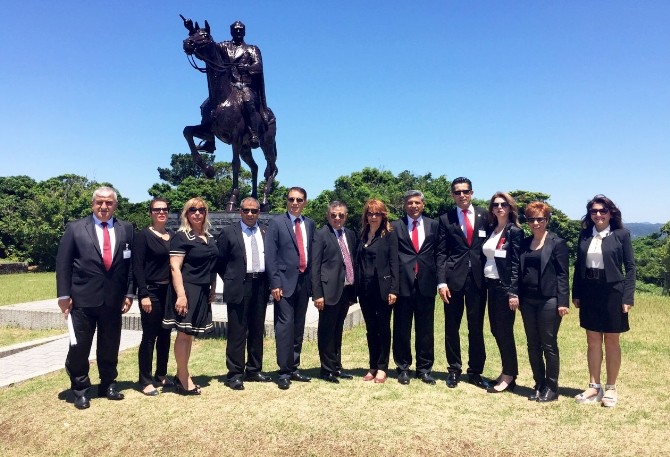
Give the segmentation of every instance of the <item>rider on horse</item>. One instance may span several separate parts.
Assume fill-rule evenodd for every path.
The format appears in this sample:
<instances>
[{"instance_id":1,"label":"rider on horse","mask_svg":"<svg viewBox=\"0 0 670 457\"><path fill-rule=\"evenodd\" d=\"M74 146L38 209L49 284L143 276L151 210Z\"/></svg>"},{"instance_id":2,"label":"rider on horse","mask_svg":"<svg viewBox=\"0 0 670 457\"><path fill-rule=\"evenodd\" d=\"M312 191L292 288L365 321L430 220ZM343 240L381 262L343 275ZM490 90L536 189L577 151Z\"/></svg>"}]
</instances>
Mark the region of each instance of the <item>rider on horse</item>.
<instances>
[{"instance_id":1,"label":"rider on horse","mask_svg":"<svg viewBox=\"0 0 670 457\"><path fill-rule=\"evenodd\" d=\"M232 71L231 83L235 89L239 91L244 119L249 131L249 145L253 148L260 146L260 140L258 135L263 113L267 108L265 97L262 60L259 48L244 42L245 26L241 21L237 21L230 25L232 40L218 43L217 48L225 64L231 65ZM202 120L202 126L212 125L212 112L215 107L208 97L201 106ZM197 149L212 153L215 149L214 141L208 140L199 145Z\"/></svg>"}]
</instances>

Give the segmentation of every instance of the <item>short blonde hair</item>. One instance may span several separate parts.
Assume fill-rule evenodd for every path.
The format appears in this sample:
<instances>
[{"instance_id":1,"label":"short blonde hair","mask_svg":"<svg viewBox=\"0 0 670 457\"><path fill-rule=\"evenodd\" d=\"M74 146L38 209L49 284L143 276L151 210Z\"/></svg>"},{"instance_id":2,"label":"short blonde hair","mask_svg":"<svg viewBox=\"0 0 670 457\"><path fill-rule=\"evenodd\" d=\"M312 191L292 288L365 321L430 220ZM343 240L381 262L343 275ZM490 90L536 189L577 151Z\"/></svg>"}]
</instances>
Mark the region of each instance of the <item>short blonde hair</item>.
<instances>
[{"instance_id":1,"label":"short blonde hair","mask_svg":"<svg viewBox=\"0 0 670 457\"><path fill-rule=\"evenodd\" d=\"M181 214L181 221L179 231L188 232L192 230L192 228L187 216L189 208L194 207L202 206L206 209L203 225L203 233L209 236L210 235L209 231L211 228L211 223L209 220L209 211L208 206L205 200L200 197L194 197L187 201L184 205Z\"/></svg>"}]
</instances>

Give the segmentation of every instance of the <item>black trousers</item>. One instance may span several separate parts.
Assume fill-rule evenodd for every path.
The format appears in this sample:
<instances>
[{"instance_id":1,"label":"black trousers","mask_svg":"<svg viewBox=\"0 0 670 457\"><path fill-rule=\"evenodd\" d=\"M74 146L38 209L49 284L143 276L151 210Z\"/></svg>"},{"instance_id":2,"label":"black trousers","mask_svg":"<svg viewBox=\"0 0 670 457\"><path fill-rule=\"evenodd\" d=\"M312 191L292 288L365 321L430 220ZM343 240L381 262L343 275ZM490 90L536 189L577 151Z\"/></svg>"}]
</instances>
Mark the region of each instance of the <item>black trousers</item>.
<instances>
[{"instance_id":1,"label":"black trousers","mask_svg":"<svg viewBox=\"0 0 670 457\"><path fill-rule=\"evenodd\" d=\"M227 303L228 324L227 331L226 364L228 370L227 379L242 379L244 374L253 375L261 372L263 356L263 339L265 327L265 320L268 298L268 292L267 283L264 277L244 280L244 297L242 303ZM247 358L245 370L245 346Z\"/></svg>"},{"instance_id":2,"label":"black trousers","mask_svg":"<svg viewBox=\"0 0 670 457\"><path fill-rule=\"evenodd\" d=\"M469 349L468 347L469 356L467 374L482 374L486 358L483 330L486 300L486 292L477 286L471 273L469 273L462 290L451 291L450 303L444 303L445 321L445 347L449 373L461 374L462 368L461 349L459 331L464 311L466 311L468 332Z\"/></svg>"},{"instance_id":3,"label":"black trousers","mask_svg":"<svg viewBox=\"0 0 670 457\"><path fill-rule=\"evenodd\" d=\"M558 380L560 368L559 351L557 340L557 335L562 318L558 315L556 297L546 299L523 299L520 307L527 340L529 360L537 389L548 387L556 393L558 390Z\"/></svg>"},{"instance_id":4,"label":"black trousers","mask_svg":"<svg viewBox=\"0 0 670 457\"><path fill-rule=\"evenodd\" d=\"M295 291L289 298L283 297L279 302L275 302L274 317L274 325L276 344L277 361L280 377L287 378L293 373L297 372L300 364L300 358L304 334L305 317L309 300L309 275L304 273L299 275Z\"/></svg>"},{"instance_id":5,"label":"black trousers","mask_svg":"<svg viewBox=\"0 0 670 457\"><path fill-rule=\"evenodd\" d=\"M426 297L420 294L416 280L411 296L406 297L398 297L393 313L393 354L398 372L408 371L412 364L411 337L413 319L414 320L415 336L416 370L417 374L430 373L434 362L434 327L435 297Z\"/></svg>"},{"instance_id":6,"label":"black trousers","mask_svg":"<svg viewBox=\"0 0 670 457\"><path fill-rule=\"evenodd\" d=\"M73 307L69 314L72 321L77 342L76 346L70 346L66 359L65 366L71 382L71 388L76 396L83 396L91 385L89 375L89 360L94 334L97 327L97 342L96 357L100 380L100 390L105 390L110 384L114 383L118 375L117 368L122 322L122 303L118 303L118 306L110 306L88 307L83 308Z\"/></svg>"},{"instance_id":7,"label":"black trousers","mask_svg":"<svg viewBox=\"0 0 670 457\"><path fill-rule=\"evenodd\" d=\"M376 279L365 290L362 294L359 294L359 300L366 327L366 334L369 352L369 364L371 370L379 370L388 371L389 360L391 347L391 319L393 307L388 304L387 297L381 297Z\"/></svg>"},{"instance_id":8,"label":"black trousers","mask_svg":"<svg viewBox=\"0 0 670 457\"><path fill-rule=\"evenodd\" d=\"M319 353L321 368L321 375L325 375L334 373L342 369L341 357L341 353L343 330L343 326L350 306L353 286L346 286L338 303L330 305L326 304L323 309L319 311L319 319L317 335Z\"/></svg>"},{"instance_id":9,"label":"black trousers","mask_svg":"<svg viewBox=\"0 0 670 457\"><path fill-rule=\"evenodd\" d=\"M502 374L516 377L518 374L518 362L514 334L514 326L516 313L510 309L507 291L502 285L500 280L492 280L487 279L488 299L488 314L491 332L495 339L500 352L502 364Z\"/></svg>"},{"instance_id":10,"label":"black trousers","mask_svg":"<svg viewBox=\"0 0 670 457\"><path fill-rule=\"evenodd\" d=\"M154 346L156 350L156 365L155 376L163 377L167 375L167 368L169 356L171 330L163 328L161 324L164 316L165 308L167 301L167 292L170 284L148 284L147 287L152 305L152 309L150 313L145 312L140 304L140 314L143 333L138 352L139 379L139 383L143 388L153 383L152 373L152 366Z\"/></svg>"}]
</instances>

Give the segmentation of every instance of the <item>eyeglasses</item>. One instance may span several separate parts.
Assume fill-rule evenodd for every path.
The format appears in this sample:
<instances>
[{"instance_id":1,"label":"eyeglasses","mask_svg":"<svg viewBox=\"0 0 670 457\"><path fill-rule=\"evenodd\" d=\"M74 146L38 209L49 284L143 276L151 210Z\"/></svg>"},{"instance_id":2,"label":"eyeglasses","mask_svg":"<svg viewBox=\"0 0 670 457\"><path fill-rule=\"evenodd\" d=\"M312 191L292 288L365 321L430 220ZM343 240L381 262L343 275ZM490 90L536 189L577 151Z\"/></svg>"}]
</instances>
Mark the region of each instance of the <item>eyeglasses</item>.
<instances>
[{"instance_id":1,"label":"eyeglasses","mask_svg":"<svg viewBox=\"0 0 670 457\"><path fill-rule=\"evenodd\" d=\"M509 203L505 202L493 202L492 205L495 208L505 208L509 207Z\"/></svg>"},{"instance_id":2,"label":"eyeglasses","mask_svg":"<svg viewBox=\"0 0 670 457\"><path fill-rule=\"evenodd\" d=\"M304 198L297 197L299 198L293 197L288 197L287 200L292 203L295 202L299 203L303 203L304 202Z\"/></svg>"},{"instance_id":3,"label":"eyeglasses","mask_svg":"<svg viewBox=\"0 0 670 457\"><path fill-rule=\"evenodd\" d=\"M365 214L369 217L382 217L384 214L380 212L368 212Z\"/></svg>"},{"instance_id":4,"label":"eyeglasses","mask_svg":"<svg viewBox=\"0 0 670 457\"><path fill-rule=\"evenodd\" d=\"M543 217L527 217L526 219L529 224L534 223L542 223L547 221L547 218Z\"/></svg>"},{"instance_id":5,"label":"eyeglasses","mask_svg":"<svg viewBox=\"0 0 670 457\"><path fill-rule=\"evenodd\" d=\"M345 219L346 215L347 214L341 213L330 213L330 215L329 215L331 219Z\"/></svg>"},{"instance_id":6,"label":"eyeglasses","mask_svg":"<svg viewBox=\"0 0 670 457\"><path fill-rule=\"evenodd\" d=\"M166 207L161 207L159 208L151 208L151 212L154 213L169 213L169 209Z\"/></svg>"},{"instance_id":7,"label":"eyeglasses","mask_svg":"<svg viewBox=\"0 0 670 457\"><path fill-rule=\"evenodd\" d=\"M459 195L470 195L472 191L473 190L455 190L451 192L455 195L461 196Z\"/></svg>"},{"instance_id":8,"label":"eyeglasses","mask_svg":"<svg viewBox=\"0 0 670 457\"><path fill-rule=\"evenodd\" d=\"M254 215L259 213L259 209L253 208L240 208L240 211L243 213L247 213L254 214Z\"/></svg>"},{"instance_id":9,"label":"eyeglasses","mask_svg":"<svg viewBox=\"0 0 670 457\"><path fill-rule=\"evenodd\" d=\"M596 215L599 213L602 215L608 214L609 213L609 209L605 208L593 209L593 208L589 210L589 213L592 215Z\"/></svg>"},{"instance_id":10,"label":"eyeglasses","mask_svg":"<svg viewBox=\"0 0 670 457\"><path fill-rule=\"evenodd\" d=\"M207 213L207 209L203 207L195 208L197 207L190 207L188 210L189 213L194 214L197 212L202 214L206 214Z\"/></svg>"}]
</instances>

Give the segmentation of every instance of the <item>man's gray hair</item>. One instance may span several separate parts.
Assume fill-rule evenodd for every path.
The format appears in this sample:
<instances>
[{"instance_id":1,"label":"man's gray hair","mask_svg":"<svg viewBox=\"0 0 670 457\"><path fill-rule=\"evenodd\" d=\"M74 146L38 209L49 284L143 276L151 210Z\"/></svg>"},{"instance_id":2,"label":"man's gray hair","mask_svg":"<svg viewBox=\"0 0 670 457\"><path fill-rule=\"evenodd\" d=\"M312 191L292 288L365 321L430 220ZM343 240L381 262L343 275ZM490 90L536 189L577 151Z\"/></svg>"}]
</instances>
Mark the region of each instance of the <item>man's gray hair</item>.
<instances>
[{"instance_id":1,"label":"man's gray hair","mask_svg":"<svg viewBox=\"0 0 670 457\"><path fill-rule=\"evenodd\" d=\"M421 191L417 190L409 190L404 193L403 198L403 202L406 203L409 198L416 197L420 197L421 201L425 203L425 199L424 195Z\"/></svg>"},{"instance_id":2,"label":"man's gray hair","mask_svg":"<svg viewBox=\"0 0 670 457\"><path fill-rule=\"evenodd\" d=\"M327 212L331 211L333 208L340 207L344 207L346 211L348 209L346 205L342 202L337 200L332 200L334 201L331 201L327 208Z\"/></svg>"},{"instance_id":3,"label":"man's gray hair","mask_svg":"<svg viewBox=\"0 0 670 457\"><path fill-rule=\"evenodd\" d=\"M114 188L107 186L102 186L98 188L93 192L91 203L92 202L93 203L97 198L103 195L113 194L112 195L112 197L114 201L118 203L117 194L116 190Z\"/></svg>"}]
</instances>

